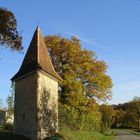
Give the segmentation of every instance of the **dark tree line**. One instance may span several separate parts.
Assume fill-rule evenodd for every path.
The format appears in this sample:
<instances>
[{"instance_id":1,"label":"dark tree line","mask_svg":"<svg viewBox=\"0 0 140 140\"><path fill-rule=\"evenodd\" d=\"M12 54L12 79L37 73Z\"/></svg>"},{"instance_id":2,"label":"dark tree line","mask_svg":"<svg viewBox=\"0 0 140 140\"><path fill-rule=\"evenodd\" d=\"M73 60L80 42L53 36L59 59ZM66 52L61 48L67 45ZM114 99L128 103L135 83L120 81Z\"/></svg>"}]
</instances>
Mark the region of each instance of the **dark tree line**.
<instances>
[{"instance_id":1,"label":"dark tree line","mask_svg":"<svg viewBox=\"0 0 140 140\"><path fill-rule=\"evenodd\" d=\"M115 105L113 105L113 107L116 113L113 119L112 123L112 127L119 128L134 128L138 130L139 132L140 130L140 99L139 97L135 97L133 100L127 103Z\"/></svg>"}]
</instances>

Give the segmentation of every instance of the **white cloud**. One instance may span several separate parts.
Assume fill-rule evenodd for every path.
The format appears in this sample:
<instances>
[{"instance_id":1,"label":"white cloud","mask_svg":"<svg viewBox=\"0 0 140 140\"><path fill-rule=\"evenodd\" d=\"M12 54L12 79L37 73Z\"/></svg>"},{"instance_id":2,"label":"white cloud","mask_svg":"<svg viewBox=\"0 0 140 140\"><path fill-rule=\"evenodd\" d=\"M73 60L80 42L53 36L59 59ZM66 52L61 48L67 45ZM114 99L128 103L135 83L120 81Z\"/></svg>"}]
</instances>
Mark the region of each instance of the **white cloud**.
<instances>
[{"instance_id":1,"label":"white cloud","mask_svg":"<svg viewBox=\"0 0 140 140\"><path fill-rule=\"evenodd\" d=\"M63 30L63 33L68 35L77 37L77 38L81 40L79 41L81 41L88 44L101 49L108 51L109 51L111 50L107 47L98 43L97 41L91 39L87 39L87 37L85 37L82 35L76 34L78 33L64 32Z\"/></svg>"}]
</instances>

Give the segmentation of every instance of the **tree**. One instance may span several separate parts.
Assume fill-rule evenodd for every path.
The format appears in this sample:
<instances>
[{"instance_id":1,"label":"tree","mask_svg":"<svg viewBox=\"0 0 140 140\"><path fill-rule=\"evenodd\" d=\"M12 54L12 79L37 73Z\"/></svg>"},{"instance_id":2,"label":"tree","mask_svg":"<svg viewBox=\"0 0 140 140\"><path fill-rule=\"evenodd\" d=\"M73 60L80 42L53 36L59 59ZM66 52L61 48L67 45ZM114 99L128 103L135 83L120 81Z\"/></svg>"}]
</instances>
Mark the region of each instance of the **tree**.
<instances>
[{"instance_id":1,"label":"tree","mask_svg":"<svg viewBox=\"0 0 140 140\"><path fill-rule=\"evenodd\" d=\"M106 131L108 131L110 128L112 124L113 118L115 115L115 111L112 106L104 104L100 106L100 108L102 115L102 122L103 122L102 126L103 132Z\"/></svg>"},{"instance_id":2,"label":"tree","mask_svg":"<svg viewBox=\"0 0 140 140\"><path fill-rule=\"evenodd\" d=\"M135 100L134 98L134 100L130 102L128 108L126 112L127 119L129 124L130 124L130 127L135 128L137 128L140 132L140 100Z\"/></svg>"},{"instance_id":3,"label":"tree","mask_svg":"<svg viewBox=\"0 0 140 140\"><path fill-rule=\"evenodd\" d=\"M8 95L7 100L6 98L7 106L7 121L9 121L9 123L13 123L14 107L14 83L12 83L11 88L11 95Z\"/></svg>"},{"instance_id":4,"label":"tree","mask_svg":"<svg viewBox=\"0 0 140 140\"><path fill-rule=\"evenodd\" d=\"M94 130L98 131L100 130L101 120L101 113L99 107L99 105L95 103L91 102L92 103L89 103L87 108L81 107L86 111L79 111L79 110L74 108L70 106L68 106L65 104L63 104L59 103L59 125L60 129L66 126L73 130L81 129L86 130Z\"/></svg>"},{"instance_id":5,"label":"tree","mask_svg":"<svg viewBox=\"0 0 140 140\"><path fill-rule=\"evenodd\" d=\"M13 50L17 50L18 51L23 49L22 44L22 38L19 34L17 30L17 22L15 17L13 13L10 11L4 8L1 8L0 6L0 45L6 45L4 46L9 47Z\"/></svg>"},{"instance_id":6,"label":"tree","mask_svg":"<svg viewBox=\"0 0 140 140\"><path fill-rule=\"evenodd\" d=\"M108 100L111 96L111 92L112 82L110 77L106 73L107 65L102 61L98 61L94 52L86 50L81 48L80 42L77 38L73 37L71 39L67 39L60 36L46 36L45 41L46 45L49 51L50 57L55 69L60 76L64 80L60 84L59 96L60 100L59 113L59 120L60 124L59 126L63 125L67 125L70 129L92 129L96 130L99 129L101 120L101 114L98 106L95 100Z\"/></svg>"},{"instance_id":7,"label":"tree","mask_svg":"<svg viewBox=\"0 0 140 140\"><path fill-rule=\"evenodd\" d=\"M3 101L0 97L0 109L3 109Z\"/></svg>"},{"instance_id":8,"label":"tree","mask_svg":"<svg viewBox=\"0 0 140 140\"><path fill-rule=\"evenodd\" d=\"M136 102L140 102L140 97L136 96L133 98L134 103L136 100Z\"/></svg>"},{"instance_id":9,"label":"tree","mask_svg":"<svg viewBox=\"0 0 140 140\"><path fill-rule=\"evenodd\" d=\"M115 109L115 116L113 118L113 122L112 127L118 128L123 127L125 127L125 118L124 120L125 115L125 111L124 111L121 109Z\"/></svg>"},{"instance_id":10,"label":"tree","mask_svg":"<svg viewBox=\"0 0 140 140\"><path fill-rule=\"evenodd\" d=\"M60 36L46 36L45 39L46 45L49 50L49 53L53 63L54 67L57 72L61 77L63 81L60 86L60 96L61 102L69 104L71 106L75 106L74 103L74 98L76 103L76 101L77 101L76 106L85 104L86 105L87 100L85 99L100 100L106 100L110 98L111 97L111 93L112 83L111 79L106 73L107 66L106 66L105 62L97 60L94 52L86 50L81 48L80 40L79 40L75 37L70 38L72 39L66 39Z\"/></svg>"}]
</instances>

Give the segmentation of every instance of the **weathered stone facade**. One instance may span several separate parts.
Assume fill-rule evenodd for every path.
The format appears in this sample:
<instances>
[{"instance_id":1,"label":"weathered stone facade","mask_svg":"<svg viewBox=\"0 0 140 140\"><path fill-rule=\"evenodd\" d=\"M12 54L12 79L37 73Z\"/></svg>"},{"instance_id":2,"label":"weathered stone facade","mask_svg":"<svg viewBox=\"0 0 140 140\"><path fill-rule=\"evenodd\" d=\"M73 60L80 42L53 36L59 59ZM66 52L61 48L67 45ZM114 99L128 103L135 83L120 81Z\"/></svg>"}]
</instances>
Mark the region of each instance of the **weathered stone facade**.
<instances>
[{"instance_id":1,"label":"weathered stone facade","mask_svg":"<svg viewBox=\"0 0 140 140\"><path fill-rule=\"evenodd\" d=\"M50 135L53 133L58 131L58 83L53 77L42 71L38 71L26 76L26 77L16 81L15 88L15 113L14 111L15 117L15 128L14 130L16 134L25 135L23 136L29 137L33 140L37 140L41 139L41 140Z\"/></svg>"},{"instance_id":2,"label":"weathered stone facade","mask_svg":"<svg viewBox=\"0 0 140 140\"><path fill-rule=\"evenodd\" d=\"M39 94L37 96L37 104L38 112L37 116L38 122L38 136L42 139L46 137L46 135L49 136L54 133L58 132L58 82L51 76L47 74L42 72L38 72L38 92Z\"/></svg>"},{"instance_id":3,"label":"weathered stone facade","mask_svg":"<svg viewBox=\"0 0 140 140\"><path fill-rule=\"evenodd\" d=\"M57 74L54 69L52 64L49 58L47 48L46 48L44 40L38 27L35 32L29 48L19 71L12 79L15 83L15 100L14 121L15 126L13 131L17 134L25 136L30 138L33 140L42 140L47 137L57 132L58 132L58 83L61 79Z\"/></svg>"},{"instance_id":4,"label":"weathered stone facade","mask_svg":"<svg viewBox=\"0 0 140 140\"><path fill-rule=\"evenodd\" d=\"M14 118L14 131L16 134L23 135L32 139L33 140L38 140L36 139L37 137L37 107L36 109L37 105L37 73L34 73L27 76L26 77L16 81L15 86L15 101Z\"/></svg>"}]
</instances>

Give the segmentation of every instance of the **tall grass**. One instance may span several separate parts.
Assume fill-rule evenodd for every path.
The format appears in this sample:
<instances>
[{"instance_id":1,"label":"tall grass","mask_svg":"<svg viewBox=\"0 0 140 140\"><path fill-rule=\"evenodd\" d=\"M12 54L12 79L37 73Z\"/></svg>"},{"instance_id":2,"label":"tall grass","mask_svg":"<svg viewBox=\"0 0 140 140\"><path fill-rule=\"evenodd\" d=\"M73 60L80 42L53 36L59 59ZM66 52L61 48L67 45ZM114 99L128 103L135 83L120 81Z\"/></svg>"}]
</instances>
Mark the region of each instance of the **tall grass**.
<instances>
[{"instance_id":1,"label":"tall grass","mask_svg":"<svg viewBox=\"0 0 140 140\"><path fill-rule=\"evenodd\" d=\"M88 131L80 130L75 131L71 131L71 130L67 128L62 128L64 129L61 129L59 133L66 139L64 140L112 140L114 136L106 136L98 132L92 130Z\"/></svg>"}]
</instances>

